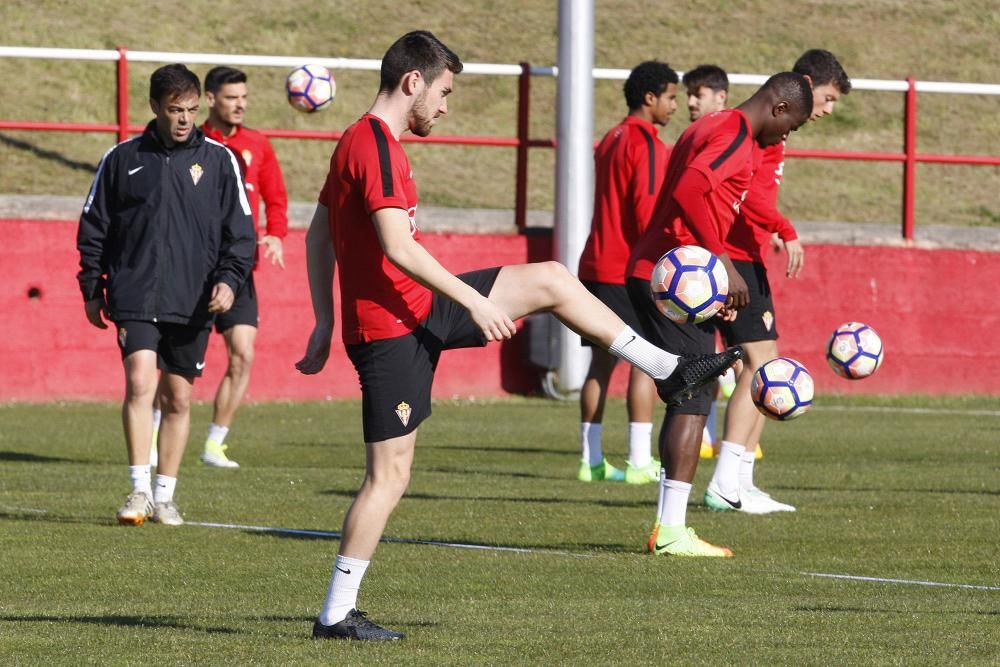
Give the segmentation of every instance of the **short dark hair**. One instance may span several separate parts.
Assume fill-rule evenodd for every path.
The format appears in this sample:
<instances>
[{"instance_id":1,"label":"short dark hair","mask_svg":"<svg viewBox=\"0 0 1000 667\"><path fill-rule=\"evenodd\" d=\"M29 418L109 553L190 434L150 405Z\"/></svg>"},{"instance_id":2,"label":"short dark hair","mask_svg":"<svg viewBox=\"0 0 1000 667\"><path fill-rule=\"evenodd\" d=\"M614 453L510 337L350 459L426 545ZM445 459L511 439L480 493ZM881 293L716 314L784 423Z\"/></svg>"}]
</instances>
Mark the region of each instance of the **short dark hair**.
<instances>
[{"instance_id":1,"label":"short dark hair","mask_svg":"<svg viewBox=\"0 0 1000 667\"><path fill-rule=\"evenodd\" d=\"M636 66L630 73L623 87L626 102L629 109L633 111L642 107L646 93L651 93L657 97L665 91L669 84L677 84L679 79L677 74L668 64L653 60L643 62Z\"/></svg>"},{"instance_id":2,"label":"short dark hair","mask_svg":"<svg viewBox=\"0 0 1000 667\"><path fill-rule=\"evenodd\" d=\"M206 73L204 80L204 88L205 92L217 93L224 85L239 83L246 83L247 77L243 71L232 67L224 66L215 66Z\"/></svg>"},{"instance_id":3,"label":"short dark hair","mask_svg":"<svg viewBox=\"0 0 1000 667\"><path fill-rule=\"evenodd\" d=\"M706 87L717 92L720 91L728 91L729 85L728 77L726 71L716 65L706 64L701 64L689 71L685 72L682 81L684 86L690 91L695 91L702 87Z\"/></svg>"},{"instance_id":4,"label":"short dark hair","mask_svg":"<svg viewBox=\"0 0 1000 667\"><path fill-rule=\"evenodd\" d=\"M786 71L771 76L762 87L762 90L771 90L780 99L787 100L791 107L791 111L807 117L811 114L813 106L812 88L808 80L801 74L794 72Z\"/></svg>"},{"instance_id":5,"label":"short dark hair","mask_svg":"<svg viewBox=\"0 0 1000 667\"><path fill-rule=\"evenodd\" d=\"M821 49L810 49L800 56L793 66L793 71L810 78L814 87L832 84L844 95L849 94L852 86L848 75L837 59L831 52Z\"/></svg>"},{"instance_id":6,"label":"short dark hair","mask_svg":"<svg viewBox=\"0 0 1000 667\"><path fill-rule=\"evenodd\" d=\"M419 30L405 34L389 47L382 59L380 78L380 92L392 91L400 82L403 76L408 72L415 70L420 72L426 82L430 85L446 68L455 74L462 72L463 65L458 56L427 30Z\"/></svg>"},{"instance_id":7,"label":"short dark hair","mask_svg":"<svg viewBox=\"0 0 1000 667\"><path fill-rule=\"evenodd\" d=\"M198 77L184 65L177 63L163 66L154 71L150 79L149 98L159 102L186 94L193 93L200 97L201 89Z\"/></svg>"}]
</instances>

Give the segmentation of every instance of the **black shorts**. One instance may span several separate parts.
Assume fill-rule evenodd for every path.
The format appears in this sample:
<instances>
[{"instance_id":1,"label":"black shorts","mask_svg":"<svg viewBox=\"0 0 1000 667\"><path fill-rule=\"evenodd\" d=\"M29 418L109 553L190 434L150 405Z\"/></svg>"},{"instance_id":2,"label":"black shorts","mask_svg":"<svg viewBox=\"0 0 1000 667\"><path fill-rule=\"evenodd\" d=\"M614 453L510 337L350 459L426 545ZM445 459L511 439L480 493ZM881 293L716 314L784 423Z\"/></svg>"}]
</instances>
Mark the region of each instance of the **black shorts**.
<instances>
[{"instance_id":1,"label":"black shorts","mask_svg":"<svg viewBox=\"0 0 1000 667\"><path fill-rule=\"evenodd\" d=\"M639 333L654 345L674 354L711 354L715 352L715 326L712 320L699 324L676 324L660 312L654 303L648 280L628 277L626 287L640 325ZM697 391L691 399L669 408L673 412L681 414L708 415L714 398L715 386L710 383Z\"/></svg>"},{"instance_id":2,"label":"black shorts","mask_svg":"<svg viewBox=\"0 0 1000 667\"><path fill-rule=\"evenodd\" d=\"M358 374L362 392L363 427L365 443L372 443L402 436L414 431L431 413L431 388L436 367L442 350L485 346L487 341L464 307L451 300L435 293L430 311L424 321L413 331L402 336L346 346L346 351ZM462 274L457 277L488 297L501 268L492 268Z\"/></svg>"},{"instance_id":3,"label":"black shorts","mask_svg":"<svg viewBox=\"0 0 1000 667\"><path fill-rule=\"evenodd\" d=\"M761 263L745 261L733 261L735 268L747 284L749 291L749 304L744 309L737 311L737 318L732 322L718 321L718 327L727 345L731 346L751 342L777 340L778 336L772 296L765 266Z\"/></svg>"},{"instance_id":4,"label":"black shorts","mask_svg":"<svg viewBox=\"0 0 1000 667\"><path fill-rule=\"evenodd\" d=\"M257 328L259 319L258 302L252 272L235 296L233 305L228 311L218 314L215 319L215 329L219 334L238 324L249 325Z\"/></svg>"},{"instance_id":5,"label":"black shorts","mask_svg":"<svg viewBox=\"0 0 1000 667\"><path fill-rule=\"evenodd\" d=\"M201 377L205 362L205 354L211 329L171 323L125 320L115 323L117 331L117 340L123 359L137 350L151 350L157 352L157 367L167 372L189 378Z\"/></svg>"},{"instance_id":6,"label":"black shorts","mask_svg":"<svg viewBox=\"0 0 1000 667\"><path fill-rule=\"evenodd\" d=\"M607 306L620 318L635 331L640 331L640 324L625 286L594 281L582 280L582 284L599 300ZM582 338L582 345L586 347L595 347L595 344L586 338Z\"/></svg>"}]
</instances>

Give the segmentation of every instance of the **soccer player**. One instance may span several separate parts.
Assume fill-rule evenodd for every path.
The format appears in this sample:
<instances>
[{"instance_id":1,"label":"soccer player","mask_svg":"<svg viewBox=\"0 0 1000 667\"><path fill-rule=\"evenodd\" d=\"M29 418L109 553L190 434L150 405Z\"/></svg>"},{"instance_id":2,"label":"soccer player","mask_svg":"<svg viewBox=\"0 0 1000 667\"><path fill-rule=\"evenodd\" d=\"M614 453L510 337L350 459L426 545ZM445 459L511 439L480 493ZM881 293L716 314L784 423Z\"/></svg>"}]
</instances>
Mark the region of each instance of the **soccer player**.
<instances>
[{"instance_id":1,"label":"soccer player","mask_svg":"<svg viewBox=\"0 0 1000 667\"><path fill-rule=\"evenodd\" d=\"M403 639L403 635L375 624L356 608L358 590L388 519L408 485L418 427L431 413L430 390L439 355L446 349L480 346L514 336L516 319L535 312L551 312L567 326L651 375L663 400L679 400L724 371L742 356L739 349L684 359L651 345L592 295L558 262L496 267L454 276L421 246L417 217L418 195L408 159L398 138L406 131L425 137L448 108L447 99L463 66L458 56L428 31L414 31L398 39L382 57L380 89L369 111L345 131L330 160L330 169L307 234L307 265L315 322L304 357L295 365L303 374L319 373L328 358L334 321L332 283L335 264L340 263L342 336L361 385L366 464L365 479L345 518L340 546L324 605L312 629L313 638Z\"/></svg>"},{"instance_id":2,"label":"soccer player","mask_svg":"<svg viewBox=\"0 0 1000 667\"><path fill-rule=\"evenodd\" d=\"M717 256L728 273L730 291L721 316L730 319L749 302L748 287L725 251L724 242L749 188L754 168L755 144L761 148L779 143L806 121L811 111L811 91L807 80L799 74L785 71L770 78L753 96L737 108L713 113L699 119L680 136L671 153L665 183L649 226L637 243L629 260L627 288L647 338L668 349L700 354L711 352L715 344L714 323L678 325L660 315L649 292L649 280L655 263L664 252L679 245L700 245ZM686 523L686 508L699 458L699 444L715 388L704 386L693 397L668 403L666 418L660 432L660 455L666 472L661 482L661 508L650 542L653 553L682 556L731 557L731 550L702 541Z\"/></svg>"},{"instance_id":3,"label":"soccer player","mask_svg":"<svg viewBox=\"0 0 1000 667\"><path fill-rule=\"evenodd\" d=\"M738 313L734 321L721 323L720 328L726 343L743 345L749 356L738 376L737 385L726 410L725 430L713 476L704 495L706 506L715 511L738 511L755 514L795 510L794 506L776 501L755 485L753 475L758 443L766 418L752 405L750 386L754 371L766 361L778 356L776 315L767 275L766 258L772 235L777 233L787 253L785 272L788 277L798 276L803 267L804 251L791 222L780 213L777 207L778 191L783 178L785 141L765 148L748 196L741 208L724 246L736 269L749 286L750 306ZM795 63L793 71L805 77L812 87L811 121L832 113L836 102L851 89L850 79L834 55L826 50L813 49L804 53Z\"/></svg>"},{"instance_id":4,"label":"soccer player","mask_svg":"<svg viewBox=\"0 0 1000 667\"><path fill-rule=\"evenodd\" d=\"M703 116L726 108L729 83L727 73L721 68L715 65L703 64L685 72L681 82L685 85L690 122L694 122Z\"/></svg>"},{"instance_id":5,"label":"soccer player","mask_svg":"<svg viewBox=\"0 0 1000 667\"><path fill-rule=\"evenodd\" d=\"M634 329L640 328L625 289L625 268L631 249L648 222L665 173L669 150L658 137L657 126L666 126L676 109L678 74L664 62L646 61L634 68L623 86L629 112L625 119L605 135L595 152L595 198L591 230L579 262L578 275L585 287ZM581 458L577 474L579 481L612 480L637 484L656 482L659 478L660 462L651 456L652 417L656 392L652 379L637 368L630 367L627 395L629 453L625 472L607 463L602 450L602 422L609 381L618 358L584 339L584 344L593 347L593 355L580 396L581 422L580 426Z\"/></svg>"},{"instance_id":6,"label":"soccer player","mask_svg":"<svg viewBox=\"0 0 1000 667\"><path fill-rule=\"evenodd\" d=\"M173 496L190 426L190 397L194 379L201 375L211 324L215 314L227 312L251 270L254 253L253 220L235 155L194 126L201 92L198 78L183 65L175 64L159 68L151 75L149 101L155 117L140 136L116 145L102 158L80 220L77 239L81 269L78 275L88 320L97 328L107 329L102 314L114 323L125 372L125 393L122 416L133 489L116 515L120 524L141 525L148 519L173 526L184 522ZM162 417L155 491L152 487L149 456L153 427L152 408L158 382L158 367L162 372Z\"/></svg>"}]
</instances>

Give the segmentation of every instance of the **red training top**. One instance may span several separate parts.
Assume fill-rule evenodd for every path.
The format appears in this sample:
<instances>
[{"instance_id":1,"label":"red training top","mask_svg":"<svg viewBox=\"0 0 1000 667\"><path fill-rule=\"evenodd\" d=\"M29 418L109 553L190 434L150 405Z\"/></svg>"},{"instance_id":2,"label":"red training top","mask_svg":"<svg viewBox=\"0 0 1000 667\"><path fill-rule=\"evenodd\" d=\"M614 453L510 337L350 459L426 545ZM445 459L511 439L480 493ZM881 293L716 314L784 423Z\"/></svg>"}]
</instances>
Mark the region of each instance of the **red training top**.
<instances>
[{"instance_id":1,"label":"red training top","mask_svg":"<svg viewBox=\"0 0 1000 667\"><path fill-rule=\"evenodd\" d=\"M578 274L581 279L624 286L626 265L632 248L647 226L663 182L670 151L658 137L656 128L651 122L634 116L629 116L607 133L595 151L595 197L591 231L580 259Z\"/></svg>"},{"instance_id":2,"label":"red training top","mask_svg":"<svg viewBox=\"0 0 1000 667\"><path fill-rule=\"evenodd\" d=\"M339 266L343 339L346 345L396 337L410 333L427 315L431 306L432 292L402 272L385 257L371 215L381 208L400 208L408 213L411 236L419 242L420 236L415 221L418 198L409 161L401 145L384 121L371 114L366 114L345 131L330 160L330 169L318 201L327 207L331 237Z\"/></svg>"},{"instance_id":3,"label":"red training top","mask_svg":"<svg viewBox=\"0 0 1000 667\"><path fill-rule=\"evenodd\" d=\"M795 240L799 237L791 222L777 210L778 193L783 173L785 150L785 141L762 149L757 148L761 155L760 163L754 175L749 194L745 200L726 240L725 247L731 259L735 260L765 263L772 233L777 233L784 242Z\"/></svg>"},{"instance_id":4,"label":"red training top","mask_svg":"<svg viewBox=\"0 0 1000 667\"><path fill-rule=\"evenodd\" d=\"M243 173L244 182L256 228L259 224L260 201L262 196L266 207L266 235L274 236L283 239L287 234L288 223L287 216L287 195L280 167L273 148L268 139L260 132L238 125L232 136L225 137L206 122L200 127L208 137L230 148L236 155Z\"/></svg>"},{"instance_id":5,"label":"red training top","mask_svg":"<svg viewBox=\"0 0 1000 667\"><path fill-rule=\"evenodd\" d=\"M698 245L717 255L726 251L723 244L750 186L754 163L754 143L748 118L739 109L728 109L703 116L684 131L672 149L664 183L650 223L631 253L626 275L649 280L655 263L666 251L681 245ZM673 194L683 179L686 183L703 182L706 188L704 199L706 218L691 220Z\"/></svg>"}]
</instances>

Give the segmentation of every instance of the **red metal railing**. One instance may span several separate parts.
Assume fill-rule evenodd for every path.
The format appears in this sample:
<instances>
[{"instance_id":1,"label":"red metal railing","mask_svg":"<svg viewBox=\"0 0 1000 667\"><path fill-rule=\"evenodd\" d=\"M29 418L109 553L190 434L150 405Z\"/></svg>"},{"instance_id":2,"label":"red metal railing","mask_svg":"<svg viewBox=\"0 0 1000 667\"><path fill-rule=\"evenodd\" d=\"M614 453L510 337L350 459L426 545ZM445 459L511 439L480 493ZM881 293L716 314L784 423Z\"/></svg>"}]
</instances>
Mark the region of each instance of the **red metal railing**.
<instances>
[{"instance_id":1,"label":"red metal railing","mask_svg":"<svg viewBox=\"0 0 1000 667\"><path fill-rule=\"evenodd\" d=\"M790 157L814 159L903 162L902 199L902 237L908 240L913 240L916 184L916 164L923 163L1000 166L1000 156L917 154L916 149L917 134L916 81L908 77L904 101L904 125L903 148L902 153L800 149L791 149L786 153ZM529 137L531 65L522 61L520 68L517 102L517 137L470 135L440 135L421 138L405 134L401 140L411 142L496 147L512 147L516 149L515 199L515 224L522 234L526 228L528 162L529 148L554 148L556 139L533 139ZM117 64L117 124L20 121L0 121L0 129L15 130L116 133L120 142L126 140L130 133L142 132L144 125L128 125L128 54L126 48L119 46ZM342 132L277 129L259 129L267 137L313 140L340 140Z\"/></svg>"}]
</instances>

